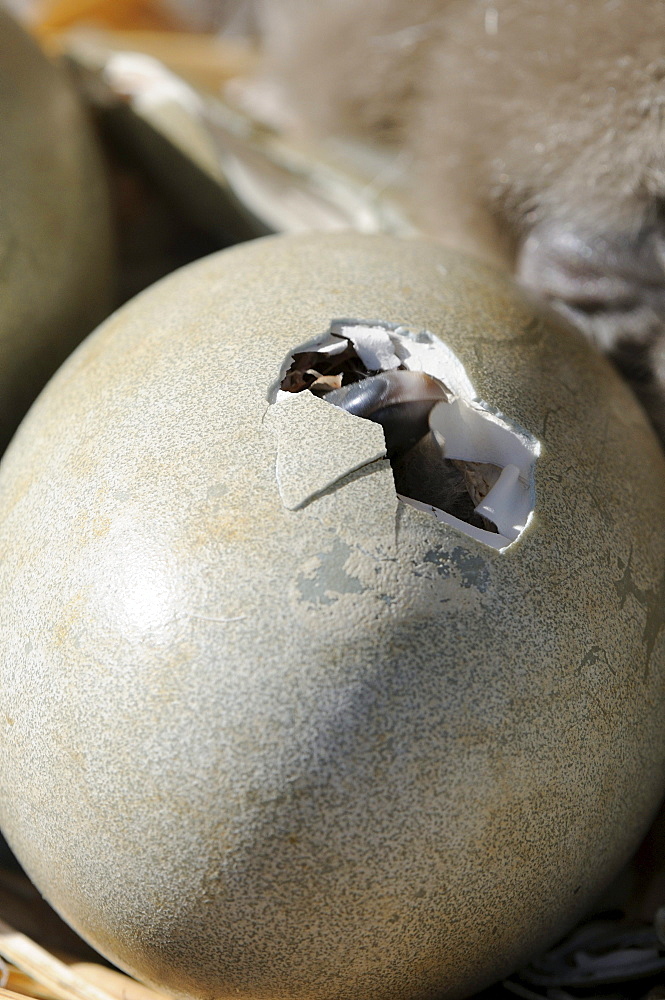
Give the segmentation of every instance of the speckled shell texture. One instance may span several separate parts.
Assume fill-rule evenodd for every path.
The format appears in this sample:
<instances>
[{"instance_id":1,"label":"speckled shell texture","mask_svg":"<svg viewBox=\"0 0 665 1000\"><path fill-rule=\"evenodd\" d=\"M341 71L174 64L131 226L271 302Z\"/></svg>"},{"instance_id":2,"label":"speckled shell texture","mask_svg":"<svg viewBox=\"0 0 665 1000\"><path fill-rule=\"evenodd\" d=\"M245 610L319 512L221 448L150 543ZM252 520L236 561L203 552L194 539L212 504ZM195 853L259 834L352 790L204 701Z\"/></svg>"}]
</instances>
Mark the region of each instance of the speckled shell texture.
<instances>
[{"instance_id":1,"label":"speckled shell texture","mask_svg":"<svg viewBox=\"0 0 665 1000\"><path fill-rule=\"evenodd\" d=\"M33 42L6 13L0 10L0 449L4 447L36 394L70 351L108 313L111 267L111 242L108 197L102 163L88 122L64 73L48 61Z\"/></svg>"},{"instance_id":2,"label":"speckled shell texture","mask_svg":"<svg viewBox=\"0 0 665 1000\"><path fill-rule=\"evenodd\" d=\"M606 363L576 337L534 316L505 278L430 242L342 234L270 238L214 255L170 276L116 313L70 358L32 409L9 450L0 474L2 643L0 671L0 810L9 841L41 890L75 928L118 964L178 994L215 1000L228 997L387 1000L463 996L515 968L575 920L632 851L662 791L665 748L664 703L665 473L659 446L630 395ZM292 511L280 502L268 397L289 350L323 332L340 315L432 330L456 352L480 396L540 439L535 516L520 540L501 553L397 501L388 464L380 460Z\"/></svg>"}]
</instances>

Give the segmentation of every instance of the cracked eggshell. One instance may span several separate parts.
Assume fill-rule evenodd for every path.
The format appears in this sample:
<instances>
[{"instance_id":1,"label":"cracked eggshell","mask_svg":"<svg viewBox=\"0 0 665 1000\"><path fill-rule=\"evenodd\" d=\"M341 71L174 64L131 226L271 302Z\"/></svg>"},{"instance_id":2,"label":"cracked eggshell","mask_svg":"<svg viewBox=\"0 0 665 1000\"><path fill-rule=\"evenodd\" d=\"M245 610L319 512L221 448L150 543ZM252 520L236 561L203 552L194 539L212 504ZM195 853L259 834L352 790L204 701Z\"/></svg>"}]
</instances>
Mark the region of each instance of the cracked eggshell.
<instances>
[{"instance_id":1,"label":"cracked eggshell","mask_svg":"<svg viewBox=\"0 0 665 1000\"><path fill-rule=\"evenodd\" d=\"M665 474L659 446L632 397L608 365L573 334L534 315L505 277L429 242L344 234L270 238L217 254L168 277L113 315L65 364L28 415L6 456L0 476L0 604L4 613L0 677L0 811L10 843L42 892L75 928L118 965L181 996L393 1000L464 996L516 967L572 923L631 853L662 793L665 749L664 704ZM397 500L388 463L377 454L376 426L301 400L294 403L294 439L267 400L290 351L322 333L340 316L429 329L451 347L479 396L539 439L534 515L519 539L501 552ZM332 446L319 426L321 458L305 449L297 475L294 443L309 420L330 419ZM347 470L337 434L344 420L358 420ZM286 501L280 494L279 467L289 460Z\"/></svg>"},{"instance_id":2,"label":"cracked eggshell","mask_svg":"<svg viewBox=\"0 0 665 1000\"><path fill-rule=\"evenodd\" d=\"M51 63L10 16L0 10L0 222L0 450L4 446L37 393L69 352L108 312L111 272L111 239L107 186L99 151L79 101L63 71Z\"/></svg>"}]
</instances>

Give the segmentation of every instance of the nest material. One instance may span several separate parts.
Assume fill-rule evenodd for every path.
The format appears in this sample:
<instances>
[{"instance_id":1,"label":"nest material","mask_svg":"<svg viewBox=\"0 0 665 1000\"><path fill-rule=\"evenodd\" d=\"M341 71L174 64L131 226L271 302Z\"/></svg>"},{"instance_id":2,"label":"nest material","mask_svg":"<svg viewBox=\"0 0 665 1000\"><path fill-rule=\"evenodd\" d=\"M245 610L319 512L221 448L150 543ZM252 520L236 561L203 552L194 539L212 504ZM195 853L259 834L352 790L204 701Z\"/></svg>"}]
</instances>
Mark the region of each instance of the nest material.
<instances>
[{"instance_id":1,"label":"nest material","mask_svg":"<svg viewBox=\"0 0 665 1000\"><path fill-rule=\"evenodd\" d=\"M0 1000L23 1000L28 997L38 1000L165 1000L166 994L149 988L111 967L70 929L45 902L25 875L0 868L0 912L4 919L0 920Z\"/></svg>"}]
</instances>

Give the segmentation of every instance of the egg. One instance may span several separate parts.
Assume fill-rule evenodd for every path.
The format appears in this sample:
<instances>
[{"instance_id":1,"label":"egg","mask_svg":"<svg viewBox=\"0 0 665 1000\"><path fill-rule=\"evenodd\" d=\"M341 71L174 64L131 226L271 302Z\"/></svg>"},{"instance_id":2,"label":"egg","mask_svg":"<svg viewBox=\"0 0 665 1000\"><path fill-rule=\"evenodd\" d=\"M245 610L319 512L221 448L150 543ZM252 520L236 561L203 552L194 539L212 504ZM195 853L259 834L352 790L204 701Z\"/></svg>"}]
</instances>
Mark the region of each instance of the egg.
<instances>
[{"instance_id":1,"label":"egg","mask_svg":"<svg viewBox=\"0 0 665 1000\"><path fill-rule=\"evenodd\" d=\"M73 927L120 967L178 996L399 1000L464 997L520 965L575 921L632 853L663 791L665 744L664 710L665 467L660 448L640 409L609 365L575 334L535 312L505 276L429 241L345 233L272 237L215 254L165 278L110 317L65 363L24 420L0 469L0 600L3 622L0 662L0 817L9 842L41 891ZM439 474L455 480L449 496L436 492Z\"/></svg>"},{"instance_id":2,"label":"egg","mask_svg":"<svg viewBox=\"0 0 665 1000\"><path fill-rule=\"evenodd\" d=\"M73 348L107 314L111 279L111 238L107 187L100 153L82 107L64 72L51 63L8 14L0 10L0 220L0 449L4 447L28 407L54 370Z\"/></svg>"}]
</instances>

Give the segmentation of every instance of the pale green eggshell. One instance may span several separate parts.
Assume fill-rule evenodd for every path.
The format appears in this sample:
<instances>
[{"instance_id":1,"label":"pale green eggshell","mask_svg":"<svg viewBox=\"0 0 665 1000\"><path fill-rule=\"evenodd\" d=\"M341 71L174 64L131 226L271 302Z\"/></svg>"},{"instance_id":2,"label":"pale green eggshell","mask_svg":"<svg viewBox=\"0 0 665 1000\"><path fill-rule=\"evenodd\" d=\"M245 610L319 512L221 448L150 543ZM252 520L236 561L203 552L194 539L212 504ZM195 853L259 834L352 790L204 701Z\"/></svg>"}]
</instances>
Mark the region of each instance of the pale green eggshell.
<instances>
[{"instance_id":1,"label":"pale green eggshell","mask_svg":"<svg viewBox=\"0 0 665 1000\"><path fill-rule=\"evenodd\" d=\"M4 447L27 408L56 367L108 311L111 274L111 239L107 188L101 158L89 124L65 73L50 62L17 24L0 9L0 449Z\"/></svg>"},{"instance_id":2,"label":"pale green eggshell","mask_svg":"<svg viewBox=\"0 0 665 1000\"><path fill-rule=\"evenodd\" d=\"M0 810L9 841L41 890L75 928L118 964L178 994L215 1000L228 997L370 1000L462 996L501 976L565 930L630 855L663 787L665 476L661 451L637 405L609 366L574 335L535 317L505 278L432 242L344 234L270 238L213 256L170 276L116 313L66 363L35 405L8 451L0 476L0 603L3 625L0 677ZM278 430L268 396L290 351L345 316L429 329L455 351L480 397L539 439L535 515L521 538L502 553L397 501L388 464L380 460L287 510L276 477ZM333 466L340 449L321 440L321 457ZM331 420L378 426L330 409ZM316 454L303 452L316 482Z\"/></svg>"}]
</instances>

